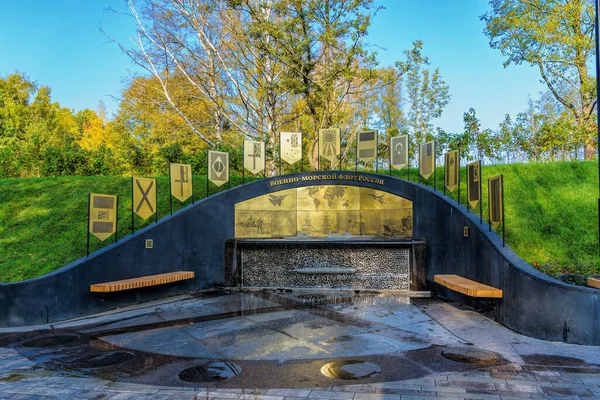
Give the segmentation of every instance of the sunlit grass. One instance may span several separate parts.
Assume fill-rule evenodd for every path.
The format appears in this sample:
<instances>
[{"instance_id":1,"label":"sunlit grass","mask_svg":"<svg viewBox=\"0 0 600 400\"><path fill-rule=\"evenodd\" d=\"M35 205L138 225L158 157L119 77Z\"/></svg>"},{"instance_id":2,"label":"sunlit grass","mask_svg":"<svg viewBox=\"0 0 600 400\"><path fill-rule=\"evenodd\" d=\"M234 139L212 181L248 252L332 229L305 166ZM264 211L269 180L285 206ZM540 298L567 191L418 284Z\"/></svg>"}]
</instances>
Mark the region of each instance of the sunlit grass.
<instances>
[{"instance_id":1,"label":"sunlit grass","mask_svg":"<svg viewBox=\"0 0 600 400\"><path fill-rule=\"evenodd\" d=\"M506 239L509 246L528 262L547 273L600 273L597 238L597 219L598 175L596 162L572 162L566 163L522 164L483 166L483 217L487 221L487 178L501 173L505 176ZM119 195L119 238L131 233L131 179L126 177L105 177L100 176L20 179L0 179L0 282L11 282L43 275L86 255L87 201L89 192ZM169 183L167 177L157 177L159 219L169 214ZM194 176L195 199L205 197L206 185L205 176ZM90 251L96 250L112 241L112 237L103 243L92 237ZM443 191L443 168L437 168L437 189ZM154 222L153 217L145 221L136 216L136 230ZM466 202L465 177L463 168L461 194L462 204ZM190 203L182 204L173 198L173 211L177 210ZM211 186L211 194L226 189L226 185L220 188ZM407 172L394 170L394 175L406 178ZM240 177L232 177L232 187L242 182ZM412 169L411 180L417 181L417 169ZM457 191L447 195L456 199Z\"/></svg>"}]
</instances>

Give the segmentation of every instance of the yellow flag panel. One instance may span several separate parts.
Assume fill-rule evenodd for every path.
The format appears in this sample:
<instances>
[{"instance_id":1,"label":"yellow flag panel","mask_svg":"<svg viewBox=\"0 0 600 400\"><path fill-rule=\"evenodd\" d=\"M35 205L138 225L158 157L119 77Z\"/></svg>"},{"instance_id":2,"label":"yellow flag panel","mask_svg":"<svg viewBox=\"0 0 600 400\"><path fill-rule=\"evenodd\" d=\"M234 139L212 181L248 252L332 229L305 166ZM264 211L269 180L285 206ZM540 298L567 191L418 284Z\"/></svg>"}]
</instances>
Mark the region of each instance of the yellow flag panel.
<instances>
[{"instance_id":1,"label":"yellow flag panel","mask_svg":"<svg viewBox=\"0 0 600 400\"><path fill-rule=\"evenodd\" d=\"M89 232L91 233L99 239L103 241L116 232L117 208L117 195L95 194L90 194L89 203L89 214L88 218L89 222Z\"/></svg>"},{"instance_id":2,"label":"yellow flag panel","mask_svg":"<svg viewBox=\"0 0 600 400\"><path fill-rule=\"evenodd\" d=\"M208 177L211 182L217 186L221 186L229 181L229 155L227 152L223 152L208 150Z\"/></svg>"},{"instance_id":3,"label":"yellow flag panel","mask_svg":"<svg viewBox=\"0 0 600 400\"><path fill-rule=\"evenodd\" d=\"M145 220L151 216L156 212L156 180L154 179L133 177L133 202L132 204L134 213L135 213Z\"/></svg>"},{"instance_id":4,"label":"yellow flag panel","mask_svg":"<svg viewBox=\"0 0 600 400\"><path fill-rule=\"evenodd\" d=\"M192 183L192 172L191 165L187 164L180 164L170 163L170 175L171 195L178 199L181 203L191 197L193 188Z\"/></svg>"},{"instance_id":5,"label":"yellow flag panel","mask_svg":"<svg viewBox=\"0 0 600 400\"><path fill-rule=\"evenodd\" d=\"M458 150L454 150L449 152L445 154L445 185L447 189L452 193L458 185L459 177L459 155Z\"/></svg>"},{"instance_id":6,"label":"yellow flag panel","mask_svg":"<svg viewBox=\"0 0 600 400\"><path fill-rule=\"evenodd\" d=\"M408 165L408 135L404 135L402 136L392 137L390 140L390 151L391 159L390 161L392 166L397 169L402 169Z\"/></svg>"},{"instance_id":7,"label":"yellow flag panel","mask_svg":"<svg viewBox=\"0 0 600 400\"><path fill-rule=\"evenodd\" d=\"M265 143L258 141L244 140L244 168L254 174L262 173L265 168Z\"/></svg>"},{"instance_id":8,"label":"yellow flag panel","mask_svg":"<svg viewBox=\"0 0 600 400\"><path fill-rule=\"evenodd\" d=\"M327 159L331 162L334 163L340 154L340 143L341 139L340 134L341 133L340 129L334 128L328 129L319 129L319 152L320 156Z\"/></svg>"},{"instance_id":9,"label":"yellow flag panel","mask_svg":"<svg viewBox=\"0 0 600 400\"><path fill-rule=\"evenodd\" d=\"M488 202L490 221L493 227L496 228L503 222L503 175L499 175L491 178L488 181Z\"/></svg>"},{"instance_id":10,"label":"yellow flag panel","mask_svg":"<svg viewBox=\"0 0 600 400\"><path fill-rule=\"evenodd\" d=\"M302 137L301 133L297 132L280 132L280 145L281 159L291 165L301 160L302 156Z\"/></svg>"},{"instance_id":11,"label":"yellow flag panel","mask_svg":"<svg viewBox=\"0 0 600 400\"><path fill-rule=\"evenodd\" d=\"M367 131L358 133L357 142L357 154L358 160L362 162L367 163L375 159L377 154L377 131Z\"/></svg>"},{"instance_id":12,"label":"yellow flag panel","mask_svg":"<svg viewBox=\"0 0 600 400\"><path fill-rule=\"evenodd\" d=\"M420 145L420 149L419 166L420 173L426 180L433 174L435 165L435 141L431 141Z\"/></svg>"},{"instance_id":13,"label":"yellow flag panel","mask_svg":"<svg viewBox=\"0 0 600 400\"><path fill-rule=\"evenodd\" d=\"M476 207L479 202L481 198L481 161L474 161L474 162L467 164L467 192L468 200L472 208Z\"/></svg>"}]
</instances>

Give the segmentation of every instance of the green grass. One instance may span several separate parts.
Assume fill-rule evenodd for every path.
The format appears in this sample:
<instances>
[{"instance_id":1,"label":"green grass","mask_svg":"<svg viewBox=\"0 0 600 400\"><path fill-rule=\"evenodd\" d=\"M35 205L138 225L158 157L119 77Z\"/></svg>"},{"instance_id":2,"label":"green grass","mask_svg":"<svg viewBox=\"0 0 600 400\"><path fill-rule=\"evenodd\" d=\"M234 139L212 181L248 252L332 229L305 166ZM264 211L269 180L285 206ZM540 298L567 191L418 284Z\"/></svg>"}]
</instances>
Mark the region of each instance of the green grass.
<instances>
[{"instance_id":1,"label":"green grass","mask_svg":"<svg viewBox=\"0 0 600 400\"><path fill-rule=\"evenodd\" d=\"M502 173L505 177L506 241L524 259L546 273L600 274L597 239L597 224L598 172L596 162L571 162L564 163L522 164L490 166L483 168L483 215L487 221L487 178ZM43 275L85 255L86 251L87 207L87 192L119 194L119 238L131 233L131 179L126 177L61 177L56 178L0 179L0 282L12 282ZM169 214L169 183L167 177L157 177L159 219ZM206 181L204 176L194 176L195 199L205 197ZM90 252L112 242L112 237L103 243L91 236ZM437 168L437 189L443 189L443 168ZM154 222L153 216L147 222L136 216L136 230ZM173 212L190 203L182 204L173 198ZM463 204L466 200L463 168L461 194ZM232 176L232 186L242 183L241 178ZM211 194L226 189L226 185L218 189L211 184ZM395 171L394 175L406 178L406 171ZM417 169L412 169L411 180L417 181ZM456 191L448 196L456 198Z\"/></svg>"}]
</instances>

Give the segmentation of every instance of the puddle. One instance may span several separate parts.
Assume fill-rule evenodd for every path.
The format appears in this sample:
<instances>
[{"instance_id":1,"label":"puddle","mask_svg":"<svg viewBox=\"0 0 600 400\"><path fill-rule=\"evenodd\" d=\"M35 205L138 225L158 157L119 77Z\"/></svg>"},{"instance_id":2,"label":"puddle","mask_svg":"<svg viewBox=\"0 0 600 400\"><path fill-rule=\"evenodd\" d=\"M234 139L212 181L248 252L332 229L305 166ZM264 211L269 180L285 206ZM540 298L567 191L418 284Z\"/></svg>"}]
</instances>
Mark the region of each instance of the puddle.
<instances>
[{"instance_id":1,"label":"puddle","mask_svg":"<svg viewBox=\"0 0 600 400\"><path fill-rule=\"evenodd\" d=\"M442 356L447 359L461 363L478 364L492 364L500 360L500 356L496 353L487 350L471 347L450 347L442 351Z\"/></svg>"},{"instance_id":2,"label":"puddle","mask_svg":"<svg viewBox=\"0 0 600 400\"><path fill-rule=\"evenodd\" d=\"M112 352L87 355L76 359L70 365L75 368L104 368L109 366L113 366L121 364L130 360L134 357L132 353L123 351L116 351Z\"/></svg>"},{"instance_id":3,"label":"puddle","mask_svg":"<svg viewBox=\"0 0 600 400\"><path fill-rule=\"evenodd\" d=\"M350 380L355 380L369 378L380 374L382 370L379 366L373 363L356 360L348 360L346 361L338 361L326 364L321 368L321 372L324 376L335 379Z\"/></svg>"},{"instance_id":4,"label":"puddle","mask_svg":"<svg viewBox=\"0 0 600 400\"><path fill-rule=\"evenodd\" d=\"M325 299L328 297L326 295L322 294L300 294L295 297L302 300L320 300Z\"/></svg>"},{"instance_id":5,"label":"puddle","mask_svg":"<svg viewBox=\"0 0 600 400\"><path fill-rule=\"evenodd\" d=\"M186 369L179 374L179 378L184 381L192 383L204 383L217 382L232 378L239 375L242 371L242 368L237 364L226 362L214 362L204 365L199 365Z\"/></svg>"},{"instance_id":6,"label":"puddle","mask_svg":"<svg viewBox=\"0 0 600 400\"><path fill-rule=\"evenodd\" d=\"M75 335L54 335L50 336L41 337L33 339L27 341L22 344L23 347L37 348L42 347L51 347L65 345L72 343L80 339Z\"/></svg>"}]
</instances>

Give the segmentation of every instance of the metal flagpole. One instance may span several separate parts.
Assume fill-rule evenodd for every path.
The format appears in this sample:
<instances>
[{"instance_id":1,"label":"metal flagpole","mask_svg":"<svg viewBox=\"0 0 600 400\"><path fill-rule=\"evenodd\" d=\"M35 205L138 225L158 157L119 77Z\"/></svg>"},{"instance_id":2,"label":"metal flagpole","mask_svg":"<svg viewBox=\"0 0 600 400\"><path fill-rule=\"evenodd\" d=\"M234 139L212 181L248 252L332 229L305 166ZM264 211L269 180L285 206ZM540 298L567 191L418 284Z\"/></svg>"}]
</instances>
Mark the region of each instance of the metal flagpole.
<instances>
[{"instance_id":1,"label":"metal flagpole","mask_svg":"<svg viewBox=\"0 0 600 400\"><path fill-rule=\"evenodd\" d=\"M245 182L245 141L243 142L242 155L242 183L244 186Z\"/></svg>"},{"instance_id":2,"label":"metal flagpole","mask_svg":"<svg viewBox=\"0 0 600 400\"><path fill-rule=\"evenodd\" d=\"M170 215L172 215L172 194L171 177L171 169L169 164L169 190L170 208Z\"/></svg>"},{"instance_id":3,"label":"metal flagpole","mask_svg":"<svg viewBox=\"0 0 600 400\"><path fill-rule=\"evenodd\" d=\"M420 167L422 161L421 158L420 144L419 146L418 151L419 156L418 160L418 169L417 174L418 176L418 180L417 181L419 185L421 180Z\"/></svg>"},{"instance_id":4,"label":"metal flagpole","mask_svg":"<svg viewBox=\"0 0 600 400\"><path fill-rule=\"evenodd\" d=\"M341 142L341 130L340 128L340 133L338 136L338 140L340 144L340 153L338 158L339 160L339 164L338 166L339 170L342 170L342 159ZM332 162L332 170L336 169L335 168Z\"/></svg>"},{"instance_id":5,"label":"metal flagpole","mask_svg":"<svg viewBox=\"0 0 600 400\"><path fill-rule=\"evenodd\" d=\"M116 223L115 230L115 238L114 242L115 244L118 240L118 224L119 218L118 214L119 204L119 198L120 197L116 196L116 216L115 225Z\"/></svg>"},{"instance_id":6,"label":"metal flagpole","mask_svg":"<svg viewBox=\"0 0 600 400\"><path fill-rule=\"evenodd\" d=\"M436 173L437 160L436 155L436 143L434 140L433 147L433 153L432 151L434 162L434 193L436 190L436 182L437 184Z\"/></svg>"},{"instance_id":7,"label":"metal flagpole","mask_svg":"<svg viewBox=\"0 0 600 400\"><path fill-rule=\"evenodd\" d=\"M318 151L318 164L317 162L318 171L320 171L320 132L319 134L317 143Z\"/></svg>"},{"instance_id":8,"label":"metal flagpole","mask_svg":"<svg viewBox=\"0 0 600 400\"><path fill-rule=\"evenodd\" d=\"M356 142L355 159L355 172L357 172L358 164L358 146L359 136L357 133L356 138Z\"/></svg>"},{"instance_id":9,"label":"metal flagpole","mask_svg":"<svg viewBox=\"0 0 600 400\"><path fill-rule=\"evenodd\" d=\"M480 160L479 162L479 183L480 194L479 192L480 200L479 198L480 206L480 223L481 225L483 221L482 218L482 177L483 179L482 172L482 164Z\"/></svg>"},{"instance_id":10,"label":"metal flagpole","mask_svg":"<svg viewBox=\"0 0 600 400\"><path fill-rule=\"evenodd\" d=\"M389 175L392 176L392 172L391 157L391 151L392 153L391 146L391 137L389 137L389 146L388 144L389 152Z\"/></svg>"},{"instance_id":11,"label":"metal flagpole","mask_svg":"<svg viewBox=\"0 0 600 400\"><path fill-rule=\"evenodd\" d=\"M460 207L461 201L460 191L461 185L461 176L460 157L460 149L458 149L457 159L458 167L458 204Z\"/></svg>"},{"instance_id":12,"label":"metal flagpole","mask_svg":"<svg viewBox=\"0 0 600 400\"><path fill-rule=\"evenodd\" d=\"M595 9L595 34L596 50L595 54L596 68L596 90L597 100L600 100L600 53L599 33L600 27L599 28L600 20L599 11L600 3L599 5L600 0L594 1ZM599 186L598 209L598 250L600 255L600 112L598 112L598 106L597 109L597 123L598 149L598 170Z\"/></svg>"},{"instance_id":13,"label":"metal flagpole","mask_svg":"<svg viewBox=\"0 0 600 400\"><path fill-rule=\"evenodd\" d=\"M410 181L410 166L411 168L410 161L410 138L407 133L407 156L408 174L408 181Z\"/></svg>"},{"instance_id":14,"label":"metal flagpole","mask_svg":"<svg viewBox=\"0 0 600 400\"><path fill-rule=\"evenodd\" d=\"M300 139L301 157L301 172L304 172L303 153L302 136L300 133Z\"/></svg>"},{"instance_id":15,"label":"metal flagpole","mask_svg":"<svg viewBox=\"0 0 600 400\"><path fill-rule=\"evenodd\" d=\"M447 167L448 161L447 156L447 152L444 156L444 175L443 192L445 197L446 195L446 187L447 181L446 183L446 178L448 174Z\"/></svg>"},{"instance_id":16,"label":"metal flagpole","mask_svg":"<svg viewBox=\"0 0 600 400\"><path fill-rule=\"evenodd\" d=\"M91 193L88 193L88 207L87 230L86 228L87 234L87 238L86 257L89 257L90 237L89 227L90 225L90 220L91 200Z\"/></svg>"},{"instance_id":17,"label":"metal flagpole","mask_svg":"<svg viewBox=\"0 0 600 400\"><path fill-rule=\"evenodd\" d=\"M490 178L488 178L488 218L489 232L493 231L492 230L491 225L491 197L490 182Z\"/></svg>"},{"instance_id":18,"label":"metal flagpole","mask_svg":"<svg viewBox=\"0 0 600 400\"><path fill-rule=\"evenodd\" d=\"M504 183L503 174L501 174L501 179L502 199L502 229L503 245L503 249L505 246L505 220L506 220L504 204Z\"/></svg>"},{"instance_id":19,"label":"metal flagpole","mask_svg":"<svg viewBox=\"0 0 600 400\"><path fill-rule=\"evenodd\" d=\"M194 192L193 175L193 170L190 165L190 176L192 188L191 199L191 204L193 205L195 201L194 198Z\"/></svg>"},{"instance_id":20,"label":"metal flagpole","mask_svg":"<svg viewBox=\"0 0 600 400\"><path fill-rule=\"evenodd\" d=\"M131 234L133 235L135 231L134 209L134 177L132 177L131 182L131 205L132 203L131 212L131 226L132 232Z\"/></svg>"},{"instance_id":21,"label":"metal flagpole","mask_svg":"<svg viewBox=\"0 0 600 400\"><path fill-rule=\"evenodd\" d=\"M208 199L209 195L209 150L207 150L207 164L206 187L206 196Z\"/></svg>"},{"instance_id":22,"label":"metal flagpole","mask_svg":"<svg viewBox=\"0 0 600 400\"><path fill-rule=\"evenodd\" d=\"M264 155L264 163L263 178L266 178L267 164L267 160L266 153L267 147L265 142L263 151Z\"/></svg>"},{"instance_id":23,"label":"metal flagpole","mask_svg":"<svg viewBox=\"0 0 600 400\"><path fill-rule=\"evenodd\" d=\"M376 157L375 156L376 173L378 173L378 131L375 131L376 145L375 151Z\"/></svg>"}]
</instances>

